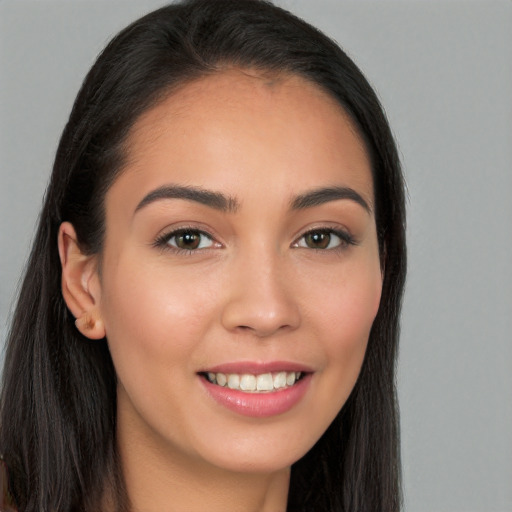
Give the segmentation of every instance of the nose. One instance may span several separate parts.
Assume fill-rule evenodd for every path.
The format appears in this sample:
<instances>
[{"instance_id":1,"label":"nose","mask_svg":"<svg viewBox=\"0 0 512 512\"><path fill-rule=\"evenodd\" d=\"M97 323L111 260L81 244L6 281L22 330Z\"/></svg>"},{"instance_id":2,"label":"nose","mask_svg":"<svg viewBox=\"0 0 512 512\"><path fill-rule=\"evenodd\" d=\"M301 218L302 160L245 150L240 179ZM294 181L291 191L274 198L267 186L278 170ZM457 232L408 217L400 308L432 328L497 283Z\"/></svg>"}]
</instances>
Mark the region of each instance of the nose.
<instances>
[{"instance_id":1,"label":"nose","mask_svg":"<svg viewBox=\"0 0 512 512\"><path fill-rule=\"evenodd\" d=\"M259 338L265 338L281 332L294 331L300 324L300 311L297 300L293 293L293 281L289 271L284 271L284 262L280 262L278 257L263 257L254 253L251 257L243 258L231 269L227 293L227 298L222 313L222 324L228 331L248 332Z\"/></svg>"}]
</instances>

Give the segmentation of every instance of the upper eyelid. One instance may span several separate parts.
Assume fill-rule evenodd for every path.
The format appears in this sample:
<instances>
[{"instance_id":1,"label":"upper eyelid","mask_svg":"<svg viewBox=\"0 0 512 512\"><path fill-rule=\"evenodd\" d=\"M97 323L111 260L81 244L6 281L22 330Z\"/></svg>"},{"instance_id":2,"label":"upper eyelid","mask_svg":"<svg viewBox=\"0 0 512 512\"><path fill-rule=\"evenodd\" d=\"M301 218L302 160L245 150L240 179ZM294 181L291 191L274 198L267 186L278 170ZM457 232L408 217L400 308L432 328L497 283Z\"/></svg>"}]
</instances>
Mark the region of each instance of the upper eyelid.
<instances>
[{"instance_id":1,"label":"upper eyelid","mask_svg":"<svg viewBox=\"0 0 512 512\"><path fill-rule=\"evenodd\" d=\"M322 232L333 233L337 235L343 235L352 240L356 240L351 230L343 226L338 225L334 226L330 224L319 224L319 225L307 228L298 232L294 237L294 241L296 241L310 233L318 232Z\"/></svg>"},{"instance_id":2,"label":"upper eyelid","mask_svg":"<svg viewBox=\"0 0 512 512\"><path fill-rule=\"evenodd\" d=\"M168 235L163 236L169 239L177 237L176 236L180 234L189 232L196 233L207 238L212 241L215 241L215 238L209 233L203 230L183 228L184 229L180 229L174 230L169 232Z\"/></svg>"},{"instance_id":3,"label":"upper eyelid","mask_svg":"<svg viewBox=\"0 0 512 512\"><path fill-rule=\"evenodd\" d=\"M296 238L292 245L296 247L302 247L298 245L301 240L306 236L311 233L321 232L325 233L332 234L340 239L341 243L338 245L345 245L343 246L352 245L358 245L357 240L347 231L338 229L328 228L319 228L317 229L311 229L306 231ZM325 248L321 250L326 250Z\"/></svg>"},{"instance_id":4,"label":"upper eyelid","mask_svg":"<svg viewBox=\"0 0 512 512\"><path fill-rule=\"evenodd\" d=\"M190 226L181 226L179 227L171 228L167 230L163 230L154 240L151 244L154 247L164 249L179 251L187 251L187 249L183 249L169 244L170 240L175 237L181 232L185 232L190 231L199 233L207 238L212 242L212 247L210 247L199 249L192 249L191 252L208 250L214 248L216 244L222 246L222 245L213 234L201 228Z\"/></svg>"},{"instance_id":5,"label":"upper eyelid","mask_svg":"<svg viewBox=\"0 0 512 512\"><path fill-rule=\"evenodd\" d=\"M218 240L218 236L210 228L195 224L178 224L175 226L170 226L161 230L160 231L155 238L161 238L165 237L169 238L178 233L185 231L191 231L200 233L214 240Z\"/></svg>"}]
</instances>

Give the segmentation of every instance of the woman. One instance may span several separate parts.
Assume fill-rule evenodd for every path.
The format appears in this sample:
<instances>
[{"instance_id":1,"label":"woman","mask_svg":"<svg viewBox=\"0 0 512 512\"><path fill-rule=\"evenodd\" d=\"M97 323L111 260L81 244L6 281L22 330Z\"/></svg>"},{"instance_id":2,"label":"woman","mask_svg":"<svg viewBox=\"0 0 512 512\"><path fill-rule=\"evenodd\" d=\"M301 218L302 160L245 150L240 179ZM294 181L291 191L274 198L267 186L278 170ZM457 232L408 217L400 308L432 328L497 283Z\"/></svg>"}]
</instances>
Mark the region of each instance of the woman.
<instances>
[{"instance_id":1,"label":"woman","mask_svg":"<svg viewBox=\"0 0 512 512\"><path fill-rule=\"evenodd\" d=\"M398 427L394 383L399 311L405 273L405 252L403 184L395 145L378 99L358 69L334 43L299 19L270 4L255 0L200 0L171 5L151 13L122 31L106 48L86 78L61 139L37 234L8 340L3 386L0 448L10 472L10 488L19 511L82 510L398 511L400 504Z\"/></svg>"}]
</instances>

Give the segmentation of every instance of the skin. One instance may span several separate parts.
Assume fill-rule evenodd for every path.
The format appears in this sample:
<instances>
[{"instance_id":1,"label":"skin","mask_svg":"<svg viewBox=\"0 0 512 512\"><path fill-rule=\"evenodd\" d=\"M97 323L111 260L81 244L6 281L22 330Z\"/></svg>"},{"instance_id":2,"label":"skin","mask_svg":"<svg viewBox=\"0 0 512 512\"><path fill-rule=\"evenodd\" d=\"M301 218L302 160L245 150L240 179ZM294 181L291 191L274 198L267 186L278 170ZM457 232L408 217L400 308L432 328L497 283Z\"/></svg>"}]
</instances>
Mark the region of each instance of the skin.
<instances>
[{"instance_id":1,"label":"skin","mask_svg":"<svg viewBox=\"0 0 512 512\"><path fill-rule=\"evenodd\" d=\"M128 164L106 195L106 233L103 254L89 257L80 252L72 225L65 223L60 227L59 246L63 268L63 294L83 333L93 339L107 337L118 378L118 446L129 496L135 511L147 512L167 510L205 511L227 510L284 512L291 465L306 453L328 427L349 396L361 368L369 333L379 306L382 283L373 206L373 187L369 160L362 142L342 108L319 88L295 76L266 77L250 71L228 70L189 84L147 112L137 121L128 138ZM226 409L209 396L198 372L230 361L286 361L308 366L312 375L304 397L289 411L266 418L248 417ZM166 185L195 186L235 198L239 208L223 211L186 199L158 199L136 208L148 193ZM370 209L349 198L331 200L309 208L291 209L292 199L321 187L349 187L362 197ZM194 251L176 251L176 238L161 239L177 228L197 229L209 234ZM356 243L344 243L332 234L327 249L311 248L304 233L322 228L347 231Z\"/></svg>"}]
</instances>

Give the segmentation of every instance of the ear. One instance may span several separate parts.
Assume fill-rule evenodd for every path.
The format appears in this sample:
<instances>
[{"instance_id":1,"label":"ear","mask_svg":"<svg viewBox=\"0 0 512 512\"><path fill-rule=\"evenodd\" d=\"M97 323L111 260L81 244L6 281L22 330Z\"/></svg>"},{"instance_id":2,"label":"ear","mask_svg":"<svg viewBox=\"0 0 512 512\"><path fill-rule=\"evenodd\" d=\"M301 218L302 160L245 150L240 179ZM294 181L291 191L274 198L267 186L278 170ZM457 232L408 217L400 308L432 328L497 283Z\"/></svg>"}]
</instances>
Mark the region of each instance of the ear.
<instances>
[{"instance_id":1,"label":"ear","mask_svg":"<svg viewBox=\"0 0 512 512\"><path fill-rule=\"evenodd\" d=\"M98 271L98 259L97 255L84 254L80 248L74 227L68 222L63 222L59 228L58 241L58 247L62 270L62 293L67 306L76 319L76 327L83 335L91 339L101 339L105 337L105 330L99 306L101 295L101 289Z\"/></svg>"}]
</instances>

